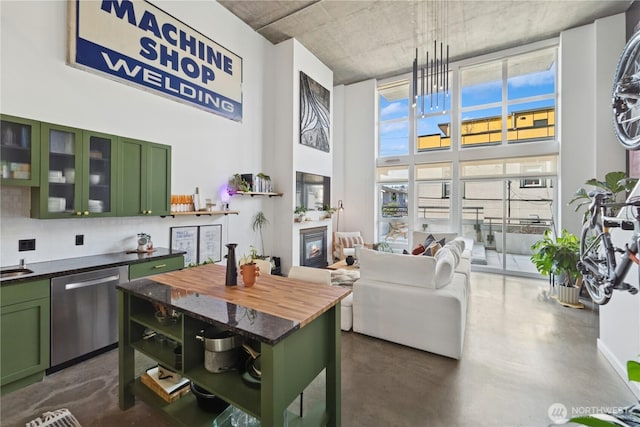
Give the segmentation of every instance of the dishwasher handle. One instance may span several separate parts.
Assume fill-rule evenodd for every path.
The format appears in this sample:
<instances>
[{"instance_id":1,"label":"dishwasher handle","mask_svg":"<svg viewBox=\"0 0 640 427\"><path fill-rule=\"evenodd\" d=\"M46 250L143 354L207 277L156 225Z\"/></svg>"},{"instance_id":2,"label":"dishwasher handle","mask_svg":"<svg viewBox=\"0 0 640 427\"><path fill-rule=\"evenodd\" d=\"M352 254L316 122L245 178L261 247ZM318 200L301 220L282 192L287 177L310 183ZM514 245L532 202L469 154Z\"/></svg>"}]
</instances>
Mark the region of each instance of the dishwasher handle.
<instances>
[{"instance_id":1,"label":"dishwasher handle","mask_svg":"<svg viewBox=\"0 0 640 427\"><path fill-rule=\"evenodd\" d=\"M120 279L120 275L118 274L92 280L65 284L65 290L70 290L75 289L102 284L109 282L116 281Z\"/></svg>"}]
</instances>

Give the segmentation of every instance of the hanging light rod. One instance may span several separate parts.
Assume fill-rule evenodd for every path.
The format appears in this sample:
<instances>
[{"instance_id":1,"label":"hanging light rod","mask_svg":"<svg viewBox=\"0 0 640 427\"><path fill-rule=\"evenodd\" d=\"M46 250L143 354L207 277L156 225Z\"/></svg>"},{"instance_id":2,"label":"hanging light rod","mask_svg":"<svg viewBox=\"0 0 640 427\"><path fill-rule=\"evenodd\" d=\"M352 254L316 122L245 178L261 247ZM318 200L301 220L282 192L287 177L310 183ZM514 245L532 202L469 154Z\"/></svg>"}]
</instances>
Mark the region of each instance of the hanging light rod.
<instances>
[{"instance_id":1,"label":"hanging light rod","mask_svg":"<svg viewBox=\"0 0 640 427\"><path fill-rule=\"evenodd\" d=\"M446 99L449 95L449 57L450 49L447 41L448 29L448 7L447 0L437 0L433 1L421 0L419 4L422 9L422 21L414 19L416 27L416 49L412 67L412 74L413 92L412 107L417 109L418 114L423 116L427 113L424 98L429 97L429 110L439 110L441 106L444 114L446 106ZM417 29L422 22L423 27L421 34L426 38L428 22L426 10L427 4L431 4L432 27L430 32L433 36L433 51L430 59L428 44L424 46L425 55L422 59L419 54L421 41L417 35L421 33Z\"/></svg>"}]
</instances>

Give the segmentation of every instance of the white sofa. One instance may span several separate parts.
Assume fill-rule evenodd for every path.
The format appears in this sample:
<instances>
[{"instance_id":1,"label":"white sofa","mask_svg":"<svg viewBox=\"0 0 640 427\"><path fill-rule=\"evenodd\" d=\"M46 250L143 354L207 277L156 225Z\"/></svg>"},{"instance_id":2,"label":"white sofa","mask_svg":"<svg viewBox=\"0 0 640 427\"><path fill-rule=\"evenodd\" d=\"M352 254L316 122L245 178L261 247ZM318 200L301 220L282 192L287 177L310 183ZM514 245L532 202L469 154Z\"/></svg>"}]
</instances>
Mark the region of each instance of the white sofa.
<instances>
[{"instance_id":1,"label":"white sofa","mask_svg":"<svg viewBox=\"0 0 640 427\"><path fill-rule=\"evenodd\" d=\"M462 357L470 283L470 260L461 256L449 245L437 252L435 256L393 254L361 249L359 254L360 279L353 284L353 331L456 359ZM458 252L464 252L463 243L457 243Z\"/></svg>"}]
</instances>

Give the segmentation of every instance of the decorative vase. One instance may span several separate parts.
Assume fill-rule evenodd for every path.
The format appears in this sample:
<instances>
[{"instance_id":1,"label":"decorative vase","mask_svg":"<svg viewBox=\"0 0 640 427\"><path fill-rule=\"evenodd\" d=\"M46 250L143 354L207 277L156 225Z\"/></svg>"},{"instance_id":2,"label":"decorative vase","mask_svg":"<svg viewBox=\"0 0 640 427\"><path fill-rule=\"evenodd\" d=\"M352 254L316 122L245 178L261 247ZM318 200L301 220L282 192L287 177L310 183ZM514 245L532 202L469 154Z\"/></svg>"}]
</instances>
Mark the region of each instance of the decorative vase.
<instances>
[{"instance_id":1,"label":"decorative vase","mask_svg":"<svg viewBox=\"0 0 640 427\"><path fill-rule=\"evenodd\" d=\"M244 264L240 266L243 282L246 287L250 287L254 285L256 281L256 277L259 276L259 268L257 264L251 263L253 264Z\"/></svg>"},{"instance_id":2,"label":"decorative vase","mask_svg":"<svg viewBox=\"0 0 640 427\"><path fill-rule=\"evenodd\" d=\"M225 282L226 286L237 286L237 269L236 264L235 249L238 244L230 243L225 245L228 249L227 262L226 277Z\"/></svg>"}]
</instances>

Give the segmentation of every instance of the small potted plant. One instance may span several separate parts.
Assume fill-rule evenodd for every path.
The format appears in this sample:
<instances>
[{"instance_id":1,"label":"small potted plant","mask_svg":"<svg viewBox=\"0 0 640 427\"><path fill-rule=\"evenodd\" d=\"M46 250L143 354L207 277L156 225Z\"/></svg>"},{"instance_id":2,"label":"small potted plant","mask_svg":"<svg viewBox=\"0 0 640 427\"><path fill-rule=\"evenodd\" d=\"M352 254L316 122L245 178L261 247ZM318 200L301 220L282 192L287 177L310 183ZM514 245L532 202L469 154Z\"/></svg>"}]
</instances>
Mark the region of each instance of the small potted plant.
<instances>
[{"instance_id":1,"label":"small potted plant","mask_svg":"<svg viewBox=\"0 0 640 427\"><path fill-rule=\"evenodd\" d=\"M252 227L253 231L259 231L261 244L262 255L263 259L265 256L264 243L263 232L263 228L270 223L262 211L257 212L253 218Z\"/></svg>"},{"instance_id":2,"label":"small potted plant","mask_svg":"<svg viewBox=\"0 0 640 427\"><path fill-rule=\"evenodd\" d=\"M242 278L244 283L245 287L250 287L254 285L256 281L256 277L259 276L259 269L257 265L251 255L245 255L240 258L238 265L241 271Z\"/></svg>"},{"instance_id":3,"label":"small potted plant","mask_svg":"<svg viewBox=\"0 0 640 427\"><path fill-rule=\"evenodd\" d=\"M576 236L564 229L556 239L553 238L551 230L549 229L545 231L542 239L538 241L531 246L533 253L530 258L533 263L541 274L546 275L552 274L556 276L556 282L559 286L558 289L558 301L568 304L578 304L578 299L581 281L581 273L577 266L579 259L579 240Z\"/></svg>"},{"instance_id":4,"label":"small potted plant","mask_svg":"<svg viewBox=\"0 0 640 427\"><path fill-rule=\"evenodd\" d=\"M328 205L324 205L323 208L323 209L325 213L325 219L331 219L333 213L335 213L336 209L335 207L332 207Z\"/></svg>"},{"instance_id":5,"label":"small potted plant","mask_svg":"<svg viewBox=\"0 0 640 427\"><path fill-rule=\"evenodd\" d=\"M296 214L295 222L303 222L306 215L307 209L306 207L302 206L297 206L295 210L294 209L294 214Z\"/></svg>"}]
</instances>

